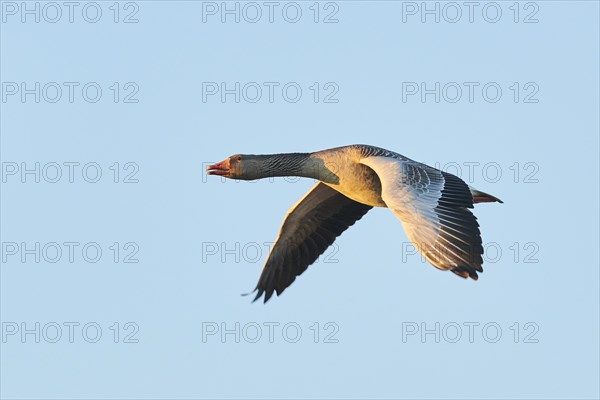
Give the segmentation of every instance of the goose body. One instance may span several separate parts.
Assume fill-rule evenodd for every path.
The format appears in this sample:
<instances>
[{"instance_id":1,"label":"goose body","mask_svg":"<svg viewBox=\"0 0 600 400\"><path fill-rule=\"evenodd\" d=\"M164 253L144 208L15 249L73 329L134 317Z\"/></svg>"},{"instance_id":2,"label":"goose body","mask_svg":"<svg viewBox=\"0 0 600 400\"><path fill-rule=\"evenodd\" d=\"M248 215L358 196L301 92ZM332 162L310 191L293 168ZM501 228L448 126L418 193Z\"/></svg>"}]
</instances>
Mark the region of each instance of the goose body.
<instances>
[{"instance_id":1,"label":"goose body","mask_svg":"<svg viewBox=\"0 0 600 400\"><path fill-rule=\"evenodd\" d=\"M263 269L256 288L256 300L265 294L265 303L275 293L280 294L326 250L340 234L357 221L373 207L388 207L401 222L409 238L430 263L438 269L449 270L464 278L478 279L478 272L482 272L483 251L478 222L469 209L479 202L503 202L495 197L470 187L458 177L415 161L391 151L368 145L352 145L310 153L296 153L265 155L234 155L221 162L208 167L208 173L235 179L251 180L276 176L297 176L318 179L318 183L289 210Z\"/></svg>"},{"instance_id":2,"label":"goose body","mask_svg":"<svg viewBox=\"0 0 600 400\"><path fill-rule=\"evenodd\" d=\"M351 199L360 203L371 206L386 207L386 203L381 196L381 181L375 171L367 165L361 163L363 146L349 146L337 149L332 149L313 153L309 157L324 161L323 162L325 166L338 178L329 181L325 180L323 183Z\"/></svg>"}]
</instances>

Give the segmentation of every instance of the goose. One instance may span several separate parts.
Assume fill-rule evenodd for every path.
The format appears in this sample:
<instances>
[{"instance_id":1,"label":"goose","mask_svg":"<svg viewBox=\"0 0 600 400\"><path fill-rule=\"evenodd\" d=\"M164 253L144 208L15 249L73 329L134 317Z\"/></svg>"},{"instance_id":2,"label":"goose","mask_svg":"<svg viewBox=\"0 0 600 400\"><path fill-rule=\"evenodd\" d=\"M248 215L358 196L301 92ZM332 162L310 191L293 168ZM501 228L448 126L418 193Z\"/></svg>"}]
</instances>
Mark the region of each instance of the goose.
<instances>
[{"instance_id":1,"label":"goose","mask_svg":"<svg viewBox=\"0 0 600 400\"><path fill-rule=\"evenodd\" d=\"M496 197L471 187L458 177L416 161L392 151L369 145L350 145L309 153L294 153L263 155L235 154L220 162L207 167L207 173L232 179L245 180L287 176L312 178L318 181L301 199L289 209L263 268L254 292L258 292L253 302L264 296L264 304L276 293L278 297L288 287L345 231L374 207L388 207L400 221L408 237L429 263L441 270L449 270L463 278L478 279L478 272L483 272L483 248L477 219L470 210L478 202L503 202Z\"/></svg>"}]
</instances>

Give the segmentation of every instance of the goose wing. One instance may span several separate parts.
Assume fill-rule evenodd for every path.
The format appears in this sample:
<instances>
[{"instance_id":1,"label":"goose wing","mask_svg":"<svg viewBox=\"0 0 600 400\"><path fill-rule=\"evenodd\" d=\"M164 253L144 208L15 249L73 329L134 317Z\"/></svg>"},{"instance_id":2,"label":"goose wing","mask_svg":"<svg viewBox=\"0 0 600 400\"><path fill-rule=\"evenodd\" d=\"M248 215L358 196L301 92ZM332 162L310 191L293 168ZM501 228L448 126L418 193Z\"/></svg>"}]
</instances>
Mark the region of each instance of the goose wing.
<instances>
[{"instance_id":1,"label":"goose wing","mask_svg":"<svg viewBox=\"0 0 600 400\"><path fill-rule=\"evenodd\" d=\"M279 295L301 274L334 242L337 237L369 211L373 207L354 201L324 184L319 182L288 211L274 245L264 266L256 288L258 292L254 300L255 301L265 294L264 302L266 303L275 291Z\"/></svg>"},{"instance_id":2,"label":"goose wing","mask_svg":"<svg viewBox=\"0 0 600 400\"><path fill-rule=\"evenodd\" d=\"M449 270L464 278L478 279L477 272L482 272L483 250L479 227L476 218L468 208L473 208L473 198L468 185L459 178L453 175L411 160L380 156L371 156L361 159L361 163L373 169L379 177L382 185L382 199L402 223L408 237L429 262L438 269Z\"/></svg>"}]
</instances>

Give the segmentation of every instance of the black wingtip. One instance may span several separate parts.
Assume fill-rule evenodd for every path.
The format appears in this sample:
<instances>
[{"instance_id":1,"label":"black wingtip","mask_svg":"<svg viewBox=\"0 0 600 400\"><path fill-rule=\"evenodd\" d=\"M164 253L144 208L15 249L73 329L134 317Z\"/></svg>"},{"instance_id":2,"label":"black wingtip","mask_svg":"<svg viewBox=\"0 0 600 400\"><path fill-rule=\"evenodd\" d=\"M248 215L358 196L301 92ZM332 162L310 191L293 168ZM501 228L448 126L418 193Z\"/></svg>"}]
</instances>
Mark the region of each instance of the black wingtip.
<instances>
[{"instance_id":1,"label":"black wingtip","mask_svg":"<svg viewBox=\"0 0 600 400\"><path fill-rule=\"evenodd\" d=\"M266 304L268 300L272 297L273 293L273 291L263 290L265 289L259 289L258 288L253 291L257 291L258 290L258 292L252 302L253 303L260 299L263 295L264 293L264 298L263 303Z\"/></svg>"},{"instance_id":2,"label":"black wingtip","mask_svg":"<svg viewBox=\"0 0 600 400\"><path fill-rule=\"evenodd\" d=\"M268 300L272 297L273 293L273 291L266 291L265 293L264 304L266 304Z\"/></svg>"},{"instance_id":3,"label":"black wingtip","mask_svg":"<svg viewBox=\"0 0 600 400\"><path fill-rule=\"evenodd\" d=\"M257 300L261 297L263 292L261 291L260 290L252 301L252 303L256 302L256 300ZM246 293L243 293L240 295L244 297L250 295L259 290L256 288L250 292Z\"/></svg>"},{"instance_id":4,"label":"black wingtip","mask_svg":"<svg viewBox=\"0 0 600 400\"><path fill-rule=\"evenodd\" d=\"M252 301L252 303L255 303L261 296L262 298L262 296L264 292L261 290L260 289ZM258 289L258 288L254 290L255 291L259 290Z\"/></svg>"}]
</instances>

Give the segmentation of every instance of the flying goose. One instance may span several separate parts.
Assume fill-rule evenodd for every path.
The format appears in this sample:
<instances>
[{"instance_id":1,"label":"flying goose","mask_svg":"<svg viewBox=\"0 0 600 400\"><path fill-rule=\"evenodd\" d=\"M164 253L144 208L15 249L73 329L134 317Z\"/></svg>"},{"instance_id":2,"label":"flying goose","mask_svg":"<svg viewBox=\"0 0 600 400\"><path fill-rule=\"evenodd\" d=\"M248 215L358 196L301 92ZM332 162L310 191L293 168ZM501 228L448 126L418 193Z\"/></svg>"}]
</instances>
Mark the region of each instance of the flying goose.
<instances>
[{"instance_id":1,"label":"flying goose","mask_svg":"<svg viewBox=\"0 0 600 400\"><path fill-rule=\"evenodd\" d=\"M252 180L270 177L292 176L312 178L318 181L305 196L290 208L264 266L257 285L255 301L263 295L265 304L276 291L278 296L328 248L338 236L374 207L388 207L401 222L408 237L429 262L438 269L451 271L460 277L478 279L478 272L482 272L483 251L478 222L470 210L475 202L502 202L498 198L470 187L458 177L415 161L395 152L369 145L351 145L309 153L296 153L265 155L233 155L221 162L208 166L208 174L243 180Z\"/></svg>"}]
</instances>

